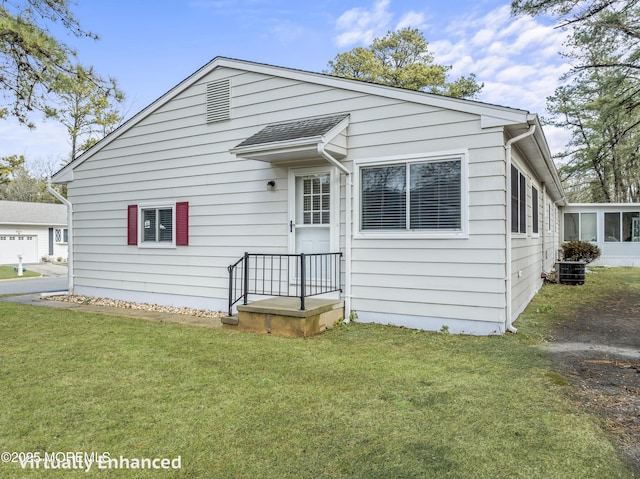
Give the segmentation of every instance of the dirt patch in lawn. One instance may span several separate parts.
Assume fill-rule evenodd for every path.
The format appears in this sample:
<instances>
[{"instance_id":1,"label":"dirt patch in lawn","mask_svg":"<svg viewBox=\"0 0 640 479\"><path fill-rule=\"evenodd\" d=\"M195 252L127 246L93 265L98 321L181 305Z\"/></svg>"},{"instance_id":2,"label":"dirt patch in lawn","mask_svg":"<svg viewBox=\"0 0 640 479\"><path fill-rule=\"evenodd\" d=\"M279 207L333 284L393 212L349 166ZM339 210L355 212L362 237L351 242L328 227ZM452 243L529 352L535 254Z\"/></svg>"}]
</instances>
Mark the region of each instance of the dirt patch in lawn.
<instances>
[{"instance_id":1,"label":"dirt patch in lawn","mask_svg":"<svg viewBox=\"0 0 640 479\"><path fill-rule=\"evenodd\" d=\"M629 289L594 305L579 308L575 313L554 328L552 341L546 345L562 373L574 387L575 393L584 406L603 420L604 426L626 454L640 475L640 298L636 291ZM568 288L581 286L558 286Z\"/></svg>"}]
</instances>

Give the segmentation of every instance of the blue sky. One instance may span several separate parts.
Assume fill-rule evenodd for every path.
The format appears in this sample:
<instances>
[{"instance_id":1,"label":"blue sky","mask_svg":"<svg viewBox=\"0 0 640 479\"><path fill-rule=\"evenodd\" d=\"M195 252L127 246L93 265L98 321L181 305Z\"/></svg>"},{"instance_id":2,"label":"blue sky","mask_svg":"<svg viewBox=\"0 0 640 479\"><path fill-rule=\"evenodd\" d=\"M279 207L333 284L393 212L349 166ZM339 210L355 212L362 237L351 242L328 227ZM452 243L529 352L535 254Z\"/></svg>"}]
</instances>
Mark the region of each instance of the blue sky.
<instances>
[{"instance_id":1,"label":"blue sky","mask_svg":"<svg viewBox=\"0 0 640 479\"><path fill-rule=\"evenodd\" d=\"M423 32L438 63L452 66L451 78L474 73L485 86L478 100L527 110L545 116L545 98L553 93L559 78L569 67L558 53L565 38L564 32L554 29L550 19L511 18L508 1L494 0L335 0L312 2L293 0L109 0L79 0L74 12L84 28L99 35L99 41L62 37L65 41L75 47L82 63L92 65L103 75L115 77L126 95L130 114L136 113L217 55L318 72L325 70L328 62L337 54L365 44L391 30L407 26L419 28ZM0 156L23 153L31 164L41 162L59 164L69 150L65 131L53 121L41 122L42 115L35 113L36 131L30 131L11 121L0 121ZM566 140L566 132L546 127L545 132L553 153L561 150Z\"/></svg>"}]
</instances>

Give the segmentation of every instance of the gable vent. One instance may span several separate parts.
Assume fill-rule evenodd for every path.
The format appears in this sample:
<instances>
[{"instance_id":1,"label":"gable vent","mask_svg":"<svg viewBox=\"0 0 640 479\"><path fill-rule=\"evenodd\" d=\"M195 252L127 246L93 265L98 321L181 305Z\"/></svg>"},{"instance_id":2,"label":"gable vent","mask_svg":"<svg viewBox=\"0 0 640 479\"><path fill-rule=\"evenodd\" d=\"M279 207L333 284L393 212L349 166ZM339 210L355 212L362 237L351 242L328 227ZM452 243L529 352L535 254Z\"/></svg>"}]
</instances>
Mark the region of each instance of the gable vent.
<instances>
[{"instance_id":1,"label":"gable vent","mask_svg":"<svg viewBox=\"0 0 640 479\"><path fill-rule=\"evenodd\" d=\"M227 79L207 84L206 97L206 111L207 123L210 123L222 121L230 119L230 80Z\"/></svg>"}]
</instances>

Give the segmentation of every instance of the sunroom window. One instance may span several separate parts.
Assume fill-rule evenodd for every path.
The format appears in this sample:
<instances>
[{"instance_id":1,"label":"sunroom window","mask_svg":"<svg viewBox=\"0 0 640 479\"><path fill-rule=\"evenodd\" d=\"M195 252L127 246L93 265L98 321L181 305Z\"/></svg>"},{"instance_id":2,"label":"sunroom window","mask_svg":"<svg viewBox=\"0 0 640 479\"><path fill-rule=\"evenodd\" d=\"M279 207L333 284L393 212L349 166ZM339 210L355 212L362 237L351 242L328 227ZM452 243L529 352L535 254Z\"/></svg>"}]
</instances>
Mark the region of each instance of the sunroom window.
<instances>
[{"instance_id":1,"label":"sunroom window","mask_svg":"<svg viewBox=\"0 0 640 479\"><path fill-rule=\"evenodd\" d=\"M461 159L416 161L362 167L360 171L361 193L361 228L363 232L374 231L460 231L462 227L462 182Z\"/></svg>"},{"instance_id":2,"label":"sunroom window","mask_svg":"<svg viewBox=\"0 0 640 479\"><path fill-rule=\"evenodd\" d=\"M605 224L605 242L640 242L640 212L608 212L604 214Z\"/></svg>"},{"instance_id":3,"label":"sunroom window","mask_svg":"<svg viewBox=\"0 0 640 479\"><path fill-rule=\"evenodd\" d=\"M596 213L564 213L564 241L578 240L592 242L597 242L597 217Z\"/></svg>"}]
</instances>

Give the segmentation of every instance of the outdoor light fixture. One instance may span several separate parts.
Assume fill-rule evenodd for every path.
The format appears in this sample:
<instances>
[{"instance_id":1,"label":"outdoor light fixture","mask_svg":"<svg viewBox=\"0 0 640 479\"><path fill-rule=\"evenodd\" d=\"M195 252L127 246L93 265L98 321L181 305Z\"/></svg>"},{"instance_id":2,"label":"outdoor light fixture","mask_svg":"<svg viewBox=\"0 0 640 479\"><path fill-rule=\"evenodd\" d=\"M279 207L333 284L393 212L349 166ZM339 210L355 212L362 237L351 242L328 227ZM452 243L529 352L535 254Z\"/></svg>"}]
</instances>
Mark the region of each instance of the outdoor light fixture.
<instances>
[{"instance_id":1,"label":"outdoor light fixture","mask_svg":"<svg viewBox=\"0 0 640 479\"><path fill-rule=\"evenodd\" d=\"M267 189L273 191L275 188L276 184L274 180L271 180L267 182Z\"/></svg>"}]
</instances>

